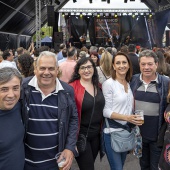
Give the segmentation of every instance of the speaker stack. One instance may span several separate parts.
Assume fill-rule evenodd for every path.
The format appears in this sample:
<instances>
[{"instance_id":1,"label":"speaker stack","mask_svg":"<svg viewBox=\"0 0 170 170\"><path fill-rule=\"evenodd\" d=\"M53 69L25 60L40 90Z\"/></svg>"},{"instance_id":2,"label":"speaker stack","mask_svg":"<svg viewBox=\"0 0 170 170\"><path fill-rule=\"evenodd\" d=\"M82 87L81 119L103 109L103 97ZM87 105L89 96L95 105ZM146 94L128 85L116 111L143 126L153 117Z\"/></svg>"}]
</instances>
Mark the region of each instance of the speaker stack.
<instances>
[{"instance_id":1,"label":"speaker stack","mask_svg":"<svg viewBox=\"0 0 170 170\"><path fill-rule=\"evenodd\" d=\"M54 26L55 18L54 10L54 6L49 6L51 5L47 6L47 18L48 26Z\"/></svg>"},{"instance_id":2,"label":"speaker stack","mask_svg":"<svg viewBox=\"0 0 170 170\"><path fill-rule=\"evenodd\" d=\"M63 32L54 32L54 48L55 50L59 50L60 43L61 45L63 42Z\"/></svg>"}]
</instances>

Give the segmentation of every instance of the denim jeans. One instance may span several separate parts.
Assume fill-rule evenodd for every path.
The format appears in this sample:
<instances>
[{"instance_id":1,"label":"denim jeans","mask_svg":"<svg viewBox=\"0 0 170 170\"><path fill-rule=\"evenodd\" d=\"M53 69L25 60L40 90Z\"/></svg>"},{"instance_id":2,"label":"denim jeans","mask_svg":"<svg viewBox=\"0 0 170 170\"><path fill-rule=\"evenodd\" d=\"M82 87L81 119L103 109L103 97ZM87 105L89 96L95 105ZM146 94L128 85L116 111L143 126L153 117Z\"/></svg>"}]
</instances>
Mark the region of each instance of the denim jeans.
<instances>
[{"instance_id":1,"label":"denim jeans","mask_svg":"<svg viewBox=\"0 0 170 170\"><path fill-rule=\"evenodd\" d=\"M104 138L104 142L106 154L110 165L111 170L123 170L123 166L126 158L127 152L115 152L111 147L111 135L109 134L105 134L105 133L103 134Z\"/></svg>"},{"instance_id":2,"label":"denim jeans","mask_svg":"<svg viewBox=\"0 0 170 170\"><path fill-rule=\"evenodd\" d=\"M142 141L142 157L140 158L140 162L141 170L158 170L158 165L161 153L161 151L162 149L157 147L157 142L154 142L143 138Z\"/></svg>"}]
</instances>

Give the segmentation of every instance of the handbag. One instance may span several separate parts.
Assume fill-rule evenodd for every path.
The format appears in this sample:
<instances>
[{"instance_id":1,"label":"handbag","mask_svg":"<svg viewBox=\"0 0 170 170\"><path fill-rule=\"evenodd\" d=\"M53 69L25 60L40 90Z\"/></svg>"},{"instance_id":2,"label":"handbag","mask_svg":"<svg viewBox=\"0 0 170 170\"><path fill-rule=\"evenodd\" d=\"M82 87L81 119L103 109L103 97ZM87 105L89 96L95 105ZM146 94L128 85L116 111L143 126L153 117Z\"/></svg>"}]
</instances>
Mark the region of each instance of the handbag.
<instances>
[{"instance_id":1,"label":"handbag","mask_svg":"<svg viewBox=\"0 0 170 170\"><path fill-rule=\"evenodd\" d=\"M79 134L78 137L77 144L76 142L77 149L79 153L83 153L85 151L86 147L86 143L88 135L89 130L91 123L94 112L95 104L95 87L94 89L94 100L92 112L89 124L86 135L82 134Z\"/></svg>"},{"instance_id":2,"label":"handbag","mask_svg":"<svg viewBox=\"0 0 170 170\"><path fill-rule=\"evenodd\" d=\"M124 152L134 149L135 145L135 135L133 131L129 131L128 127L117 122L113 120L116 125L119 125L117 126L123 129L119 131L116 131L110 132L111 138L111 145L112 149L116 152ZM107 128L110 128L107 118L105 119Z\"/></svg>"}]
</instances>

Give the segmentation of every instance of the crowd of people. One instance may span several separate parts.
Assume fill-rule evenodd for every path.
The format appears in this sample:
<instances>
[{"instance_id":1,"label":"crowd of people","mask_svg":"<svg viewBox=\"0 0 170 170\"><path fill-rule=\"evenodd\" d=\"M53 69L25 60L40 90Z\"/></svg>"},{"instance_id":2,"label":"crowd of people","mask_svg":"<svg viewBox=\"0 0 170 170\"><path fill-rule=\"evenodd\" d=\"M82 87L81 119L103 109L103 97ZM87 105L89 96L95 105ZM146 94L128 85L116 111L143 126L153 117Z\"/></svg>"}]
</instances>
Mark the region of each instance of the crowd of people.
<instances>
[{"instance_id":1,"label":"crowd of people","mask_svg":"<svg viewBox=\"0 0 170 170\"><path fill-rule=\"evenodd\" d=\"M8 49L0 52L0 170L58 170L61 162L64 161L63 166L63 170L70 170L74 157L80 170L95 170L94 165L96 158L99 153L101 158L106 154L111 170L123 170L124 163L129 150L120 152L115 151L112 147L112 132L119 132L125 126L132 130L137 127L139 129L142 140L137 144L142 148L142 153L139 158L140 166L142 170L170 170L170 53L170 47L149 49L132 44L124 45L119 49L112 47L102 47L92 46L88 49L85 45L79 50L71 44L69 48L62 42L58 52L45 46L35 50L33 42L28 50L21 47L15 50ZM80 152L77 142L81 136L84 136L84 150ZM142 110L144 114L144 123L140 115L134 114L136 110Z\"/></svg>"}]
</instances>

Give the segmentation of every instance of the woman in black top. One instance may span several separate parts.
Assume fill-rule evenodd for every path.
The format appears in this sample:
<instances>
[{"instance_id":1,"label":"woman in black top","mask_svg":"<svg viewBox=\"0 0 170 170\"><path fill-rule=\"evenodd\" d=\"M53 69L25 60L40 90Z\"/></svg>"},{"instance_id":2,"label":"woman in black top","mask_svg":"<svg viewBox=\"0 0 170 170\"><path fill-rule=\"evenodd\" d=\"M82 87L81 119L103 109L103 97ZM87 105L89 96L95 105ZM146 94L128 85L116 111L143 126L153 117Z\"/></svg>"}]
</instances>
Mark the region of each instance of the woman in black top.
<instances>
[{"instance_id":1,"label":"woman in black top","mask_svg":"<svg viewBox=\"0 0 170 170\"><path fill-rule=\"evenodd\" d=\"M87 140L86 148L84 152L79 154L79 157L76 158L76 160L80 169L81 170L94 170L94 163L98 153L100 146L100 135L101 125L103 117L103 110L105 102L104 97L101 90L98 85L98 76L96 68L94 63L91 58L87 58L85 57L81 59L80 59L75 67L75 70L71 79L70 84L74 89L75 93L75 98L77 106L79 117L79 128L80 126L79 134L83 134L86 135L89 124L91 118L91 114L92 116L91 124L89 130ZM95 102L94 113L92 114L93 107L94 103L95 100Z\"/></svg>"}]
</instances>

